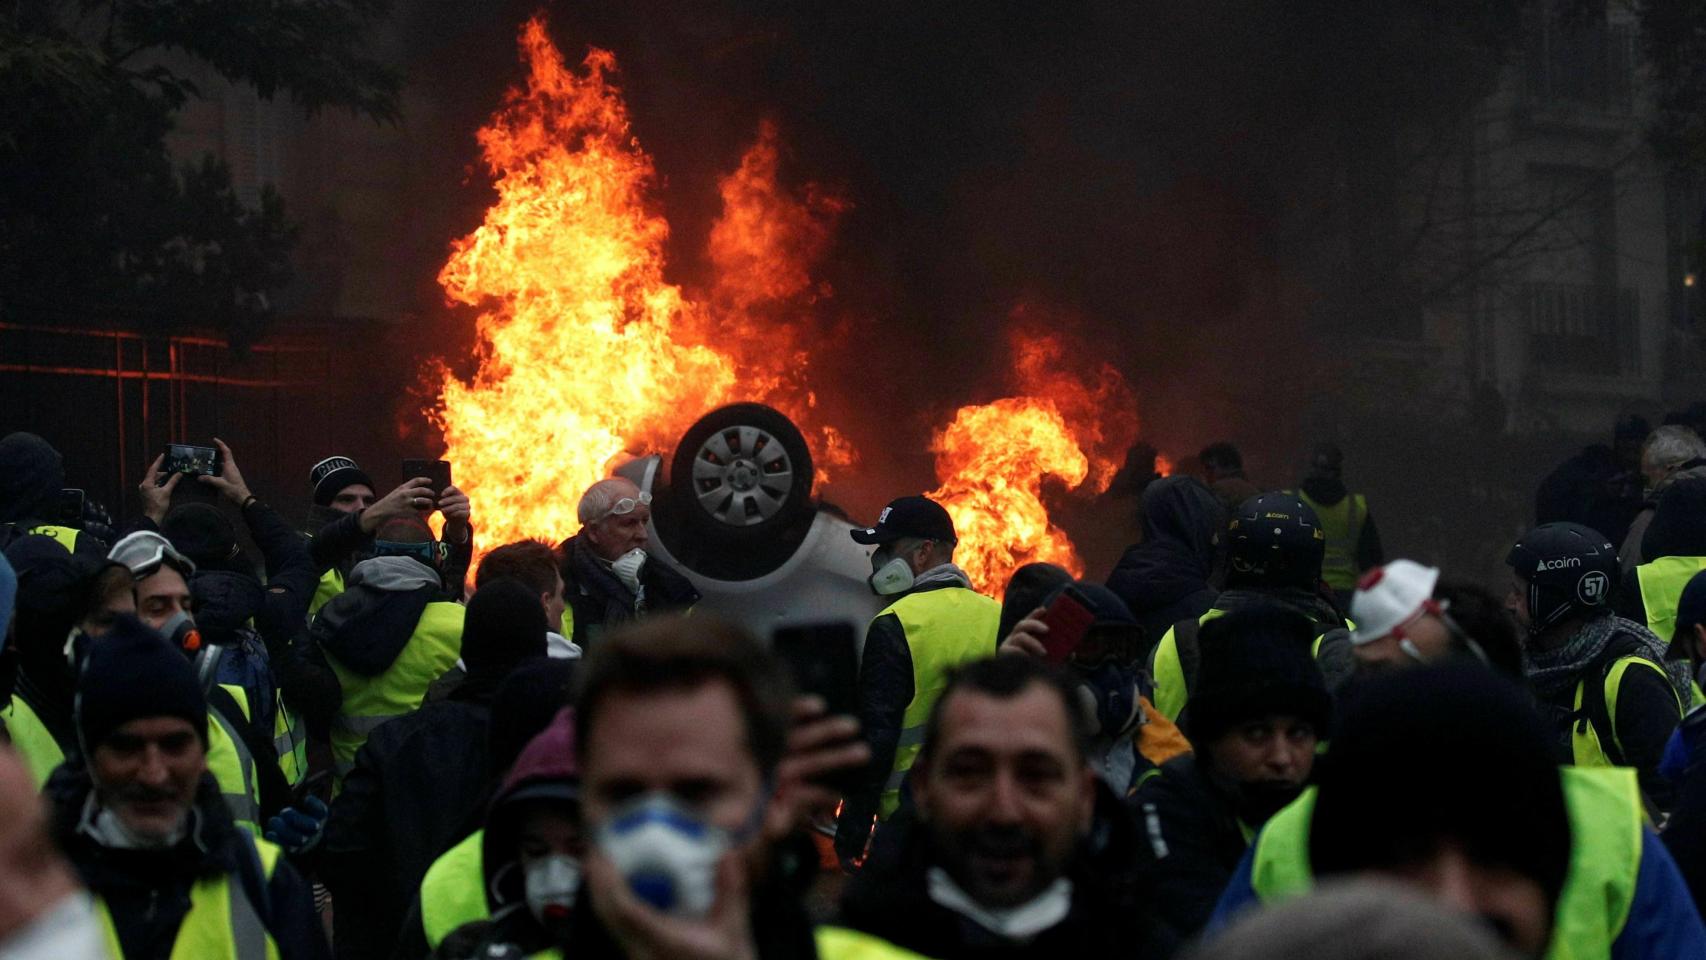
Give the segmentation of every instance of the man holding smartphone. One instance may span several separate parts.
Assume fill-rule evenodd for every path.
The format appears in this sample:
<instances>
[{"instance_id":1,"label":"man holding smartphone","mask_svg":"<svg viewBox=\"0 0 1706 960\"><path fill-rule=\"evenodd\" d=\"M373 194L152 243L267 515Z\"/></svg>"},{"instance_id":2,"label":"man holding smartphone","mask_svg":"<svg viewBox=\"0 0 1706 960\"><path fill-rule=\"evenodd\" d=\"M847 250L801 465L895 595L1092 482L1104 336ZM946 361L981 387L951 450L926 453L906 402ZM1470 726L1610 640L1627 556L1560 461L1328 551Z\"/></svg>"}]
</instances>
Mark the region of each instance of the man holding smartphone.
<instances>
[{"instance_id":1,"label":"man holding smartphone","mask_svg":"<svg viewBox=\"0 0 1706 960\"><path fill-rule=\"evenodd\" d=\"M858 860L867 845L873 819L885 820L901 806L902 786L921 746L926 719L947 681L949 670L965 662L995 655L1001 604L974 591L965 572L951 561L957 541L951 517L943 507L921 495L897 498L884 508L875 527L849 531L856 543L874 546L870 584L876 594L893 599L867 629L858 686L859 718L874 758L861 786L848 794L838 826L836 847L843 864Z\"/></svg>"},{"instance_id":2,"label":"man holding smartphone","mask_svg":"<svg viewBox=\"0 0 1706 960\"><path fill-rule=\"evenodd\" d=\"M310 617L344 591L347 576L356 562L370 552L375 531L389 520L418 515L436 509L444 515L443 541L448 546L449 558L444 570L444 582L459 588L471 563L473 551L470 502L467 495L448 482L439 490L427 476L405 476L401 484L381 498L376 495L373 479L348 456L330 456L316 463L309 473L317 515L327 513L333 518L322 526L310 542L309 551L320 573L320 582L310 606Z\"/></svg>"}]
</instances>

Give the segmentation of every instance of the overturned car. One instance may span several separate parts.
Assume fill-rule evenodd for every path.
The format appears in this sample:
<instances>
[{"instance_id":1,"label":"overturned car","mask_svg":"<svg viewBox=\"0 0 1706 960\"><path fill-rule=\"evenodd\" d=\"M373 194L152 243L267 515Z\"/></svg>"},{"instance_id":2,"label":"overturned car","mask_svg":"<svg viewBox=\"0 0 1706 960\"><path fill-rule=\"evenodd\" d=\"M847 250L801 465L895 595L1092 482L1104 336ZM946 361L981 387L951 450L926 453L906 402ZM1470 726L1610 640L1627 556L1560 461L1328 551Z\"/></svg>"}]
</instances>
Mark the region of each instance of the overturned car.
<instances>
[{"instance_id":1,"label":"overturned car","mask_svg":"<svg viewBox=\"0 0 1706 960\"><path fill-rule=\"evenodd\" d=\"M712 410L687 430L668 461L656 454L631 460L614 471L653 495L649 552L683 572L703 596L697 609L727 617L765 638L778 626L843 621L854 625L858 636L884 603L868 588L869 549L853 542L848 534L855 526L838 507L813 499L814 467L804 435L784 414L759 403L738 403Z\"/></svg>"}]
</instances>

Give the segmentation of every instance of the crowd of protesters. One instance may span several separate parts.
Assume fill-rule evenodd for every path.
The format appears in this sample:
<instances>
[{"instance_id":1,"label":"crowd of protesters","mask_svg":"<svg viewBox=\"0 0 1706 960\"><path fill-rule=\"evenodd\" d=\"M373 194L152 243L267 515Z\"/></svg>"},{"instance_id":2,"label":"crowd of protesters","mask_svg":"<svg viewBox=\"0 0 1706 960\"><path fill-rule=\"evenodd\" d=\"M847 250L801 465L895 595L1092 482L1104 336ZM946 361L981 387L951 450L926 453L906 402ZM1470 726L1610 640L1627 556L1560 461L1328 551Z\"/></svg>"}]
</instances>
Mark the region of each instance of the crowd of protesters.
<instances>
[{"instance_id":1,"label":"crowd of protesters","mask_svg":"<svg viewBox=\"0 0 1706 960\"><path fill-rule=\"evenodd\" d=\"M422 476L385 491L349 456L326 456L307 478L316 529L299 531L247 486L233 448L184 473L158 458L140 483L141 513L120 526L92 505L67 512L65 462L48 440L23 432L0 438L0 803L0 959L381 960L572 957L877 960L1076 957L1706 960L1706 581L1706 448L1696 416L1654 429L1630 419L1541 482L1535 526L1512 541L1508 581L1490 590L1410 559L1386 559L1366 498L1346 485L1342 451L1324 443L1291 489L1260 489L1228 442L1201 452L1202 472L1135 483L1141 536L1101 584L1044 563L1019 568L999 598L982 595L955 561L957 535L947 510L923 496L899 496L851 539L870 550L870 587L883 607L864 628L846 714L805 690L763 639L701 611L691 579L648 551L652 494L617 476L578 493L578 532L561 541L475 545L477 504L453 485Z\"/></svg>"}]
</instances>

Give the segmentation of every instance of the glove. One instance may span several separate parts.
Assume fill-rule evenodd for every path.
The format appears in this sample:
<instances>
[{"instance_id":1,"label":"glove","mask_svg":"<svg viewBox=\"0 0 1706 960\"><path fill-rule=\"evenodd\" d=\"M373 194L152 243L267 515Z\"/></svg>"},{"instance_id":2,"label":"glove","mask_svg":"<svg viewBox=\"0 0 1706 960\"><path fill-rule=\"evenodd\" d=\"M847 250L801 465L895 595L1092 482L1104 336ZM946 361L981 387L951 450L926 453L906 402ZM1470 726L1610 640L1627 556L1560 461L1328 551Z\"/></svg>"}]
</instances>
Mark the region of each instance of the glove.
<instances>
[{"instance_id":1,"label":"glove","mask_svg":"<svg viewBox=\"0 0 1706 960\"><path fill-rule=\"evenodd\" d=\"M329 809L318 797L308 796L268 819L264 833L265 839L281 846L288 854L299 855L312 850L322 839L329 816Z\"/></svg>"}]
</instances>

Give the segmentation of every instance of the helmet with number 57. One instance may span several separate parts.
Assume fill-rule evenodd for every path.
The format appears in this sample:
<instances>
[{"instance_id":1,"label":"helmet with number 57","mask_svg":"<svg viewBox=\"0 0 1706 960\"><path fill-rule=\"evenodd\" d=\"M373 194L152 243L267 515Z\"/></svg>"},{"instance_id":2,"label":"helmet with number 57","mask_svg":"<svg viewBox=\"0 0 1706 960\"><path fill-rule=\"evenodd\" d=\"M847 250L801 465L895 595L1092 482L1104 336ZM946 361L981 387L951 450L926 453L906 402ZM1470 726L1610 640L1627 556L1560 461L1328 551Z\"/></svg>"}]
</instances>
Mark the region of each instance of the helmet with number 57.
<instances>
[{"instance_id":1,"label":"helmet with number 57","mask_svg":"<svg viewBox=\"0 0 1706 960\"><path fill-rule=\"evenodd\" d=\"M1528 632L1536 635L1574 615L1591 616L1608 610L1620 571L1615 548L1606 537L1589 527L1568 521L1543 524L1524 535L1511 550L1506 561L1522 584L1528 617Z\"/></svg>"}]
</instances>

